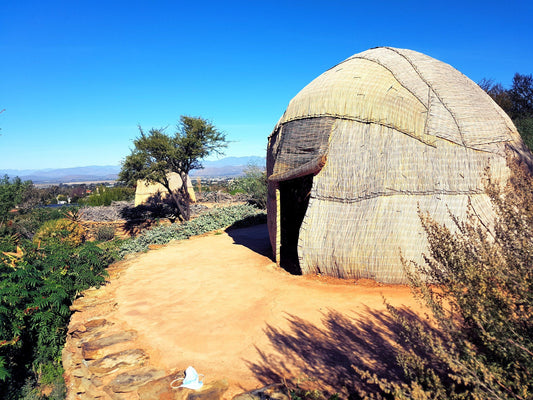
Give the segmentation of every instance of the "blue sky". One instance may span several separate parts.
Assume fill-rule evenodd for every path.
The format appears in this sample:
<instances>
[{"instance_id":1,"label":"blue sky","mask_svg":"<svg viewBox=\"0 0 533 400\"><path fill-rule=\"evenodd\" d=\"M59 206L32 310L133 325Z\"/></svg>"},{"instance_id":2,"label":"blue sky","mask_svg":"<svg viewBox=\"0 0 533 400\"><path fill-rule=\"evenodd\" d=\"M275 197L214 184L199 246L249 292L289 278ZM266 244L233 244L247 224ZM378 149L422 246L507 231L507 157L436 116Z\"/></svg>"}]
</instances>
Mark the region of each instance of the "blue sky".
<instances>
[{"instance_id":1,"label":"blue sky","mask_svg":"<svg viewBox=\"0 0 533 400\"><path fill-rule=\"evenodd\" d=\"M0 169L59 168L92 165L117 165L129 153L139 125L146 129L168 126L170 133L181 115L202 116L212 121L231 141L226 156L264 155L268 136L290 100L308 83L327 69L354 54L375 46L390 46L417 50L450 64L476 82L485 77L509 86L515 72L533 74L533 4L532 0L484 1L378 1L374 2L342 1L193 1L63 1L3 0L0 9L0 110L5 109L0 115Z\"/></svg>"}]
</instances>

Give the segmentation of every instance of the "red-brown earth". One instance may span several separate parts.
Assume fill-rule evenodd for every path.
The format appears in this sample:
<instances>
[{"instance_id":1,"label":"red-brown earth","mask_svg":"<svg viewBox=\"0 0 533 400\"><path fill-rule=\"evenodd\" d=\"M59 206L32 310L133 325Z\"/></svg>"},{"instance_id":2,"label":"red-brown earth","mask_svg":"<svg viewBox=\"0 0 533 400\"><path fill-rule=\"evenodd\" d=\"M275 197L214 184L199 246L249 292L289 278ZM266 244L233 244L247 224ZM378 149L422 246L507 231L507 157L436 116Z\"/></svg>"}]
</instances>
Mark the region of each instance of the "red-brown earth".
<instances>
[{"instance_id":1,"label":"red-brown earth","mask_svg":"<svg viewBox=\"0 0 533 400\"><path fill-rule=\"evenodd\" d=\"M399 285L384 285L368 280L344 280L314 276L294 276L277 267L272 259L266 224L253 227L213 233L170 244L123 260L105 288L87 293L74 308L78 310L71 319L69 341L87 331L87 326L102 324L101 320L115 332L135 332L129 347L142 350L143 365L171 375L192 366L204 376L204 383L226 381L229 387L222 397L230 398L239 393L284 380L295 382L315 382L316 386L335 392L344 393L355 385L360 385L352 366L371 369L394 377L393 347L394 325L384 303L384 299L392 305L403 308L407 314L423 314L408 287ZM72 342L65 351L64 360L74 353L77 345ZM67 384L72 388L77 377L67 370ZM98 387L109 390L105 375L101 375ZM109 349L116 353L127 348L119 344ZM76 363L66 362L67 368L75 368ZM82 362L91 368L91 360ZM94 295L101 300L93 304ZM106 336L104 331L93 337Z\"/></svg>"}]
</instances>

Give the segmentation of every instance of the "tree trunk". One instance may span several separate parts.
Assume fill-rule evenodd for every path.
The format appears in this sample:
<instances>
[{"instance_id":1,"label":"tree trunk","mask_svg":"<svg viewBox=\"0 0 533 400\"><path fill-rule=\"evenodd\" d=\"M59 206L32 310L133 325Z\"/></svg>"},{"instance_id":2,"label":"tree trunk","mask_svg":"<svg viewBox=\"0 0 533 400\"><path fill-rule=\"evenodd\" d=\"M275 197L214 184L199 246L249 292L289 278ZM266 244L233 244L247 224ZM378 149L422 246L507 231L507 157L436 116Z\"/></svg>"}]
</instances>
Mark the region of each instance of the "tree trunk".
<instances>
[{"instance_id":1,"label":"tree trunk","mask_svg":"<svg viewBox=\"0 0 533 400\"><path fill-rule=\"evenodd\" d=\"M190 218L190 198L188 190L187 180L188 176L186 173L179 173L180 177L182 180L182 186L177 189L177 193L171 190L170 185L168 181L160 182L166 188L172 199L175 205L178 212L178 219L181 221L188 221Z\"/></svg>"},{"instance_id":2,"label":"tree trunk","mask_svg":"<svg viewBox=\"0 0 533 400\"><path fill-rule=\"evenodd\" d=\"M175 204L179 215L178 214L178 219L181 221L185 221L189 220L188 214L188 210L186 210L183 206L181 201L180 200L180 196L176 195L177 194L170 190L169 191L173 200Z\"/></svg>"},{"instance_id":3,"label":"tree trunk","mask_svg":"<svg viewBox=\"0 0 533 400\"><path fill-rule=\"evenodd\" d=\"M159 184L160 183L164 186L171 197L174 203L177 213L178 213L177 218L180 221L188 220L189 219L185 217L186 213L186 210L182 207L179 196L173 191L172 191L169 183L168 180L166 180L162 182L160 180Z\"/></svg>"},{"instance_id":4,"label":"tree trunk","mask_svg":"<svg viewBox=\"0 0 533 400\"><path fill-rule=\"evenodd\" d=\"M189 221L190 217L190 198L188 190L188 174L184 172L180 172L180 177L182 181L182 185L180 189L179 190L181 193L181 198L183 202L184 216L185 220Z\"/></svg>"}]
</instances>

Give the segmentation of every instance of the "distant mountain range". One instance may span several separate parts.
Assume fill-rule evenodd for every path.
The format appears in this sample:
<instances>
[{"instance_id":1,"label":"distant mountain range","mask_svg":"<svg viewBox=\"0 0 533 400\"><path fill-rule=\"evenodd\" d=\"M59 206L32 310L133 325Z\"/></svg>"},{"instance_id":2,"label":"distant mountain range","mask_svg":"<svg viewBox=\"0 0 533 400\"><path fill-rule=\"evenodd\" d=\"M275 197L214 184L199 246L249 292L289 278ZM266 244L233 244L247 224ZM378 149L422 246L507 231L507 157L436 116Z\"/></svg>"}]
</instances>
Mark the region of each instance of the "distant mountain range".
<instances>
[{"instance_id":1,"label":"distant mountain range","mask_svg":"<svg viewBox=\"0 0 533 400\"><path fill-rule=\"evenodd\" d=\"M18 176L23 180L30 180L37 184L51 184L85 182L94 181L112 181L116 180L121 167L119 166L86 166L84 167L79 167L56 169L32 169L22 170L8 169L0 170L0 177L6 174L10 177ZM264 157L254 156L249 156L245 157L228 157L213 161L203 161L204 169L191 171L191 177L219 178L222 177L235 177L241 175L246 167L250 165L255 165L264 167L266 162Z\"/></svg>"}]
</instances>

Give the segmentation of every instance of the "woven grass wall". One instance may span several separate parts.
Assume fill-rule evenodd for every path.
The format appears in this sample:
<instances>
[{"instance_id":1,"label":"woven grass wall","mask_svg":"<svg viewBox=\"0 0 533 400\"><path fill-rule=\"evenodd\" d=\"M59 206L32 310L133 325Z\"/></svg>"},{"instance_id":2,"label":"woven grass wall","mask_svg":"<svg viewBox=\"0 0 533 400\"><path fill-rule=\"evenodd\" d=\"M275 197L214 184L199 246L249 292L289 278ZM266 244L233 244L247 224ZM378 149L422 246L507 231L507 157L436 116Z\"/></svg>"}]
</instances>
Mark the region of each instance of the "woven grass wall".
<instances>
[{"instance_id":1,"label":"woven grass wall","mask_svg":"<svg viewBox=\"0 0 533 400\"><path fill-rule=\"evenodd\" d=\"M417 212L418 208L429 213L439 222L451 225L448 209L460 218L465 217L468 201L477 213L488 225L494 216L483 186L486 167L490 166L492 178L503 182L507 177L506 155L509 149L520 157L531 162L532 158L507 115L473 82L449 65L414 51L389 48L377 48L355 55L327 71L309 84L292 100L270 137L267 155L267 172L269 176L269 229L272 246L278 262L283 244L279 237L281 219L279 182L310 174L314 175L309 203L298 236L298 257L302 273L318 273L347 278L370 278L389 283L406 283L400 260L400 252L408 259L421 262L427 245Z\"/></svg>"}]
</instances>

